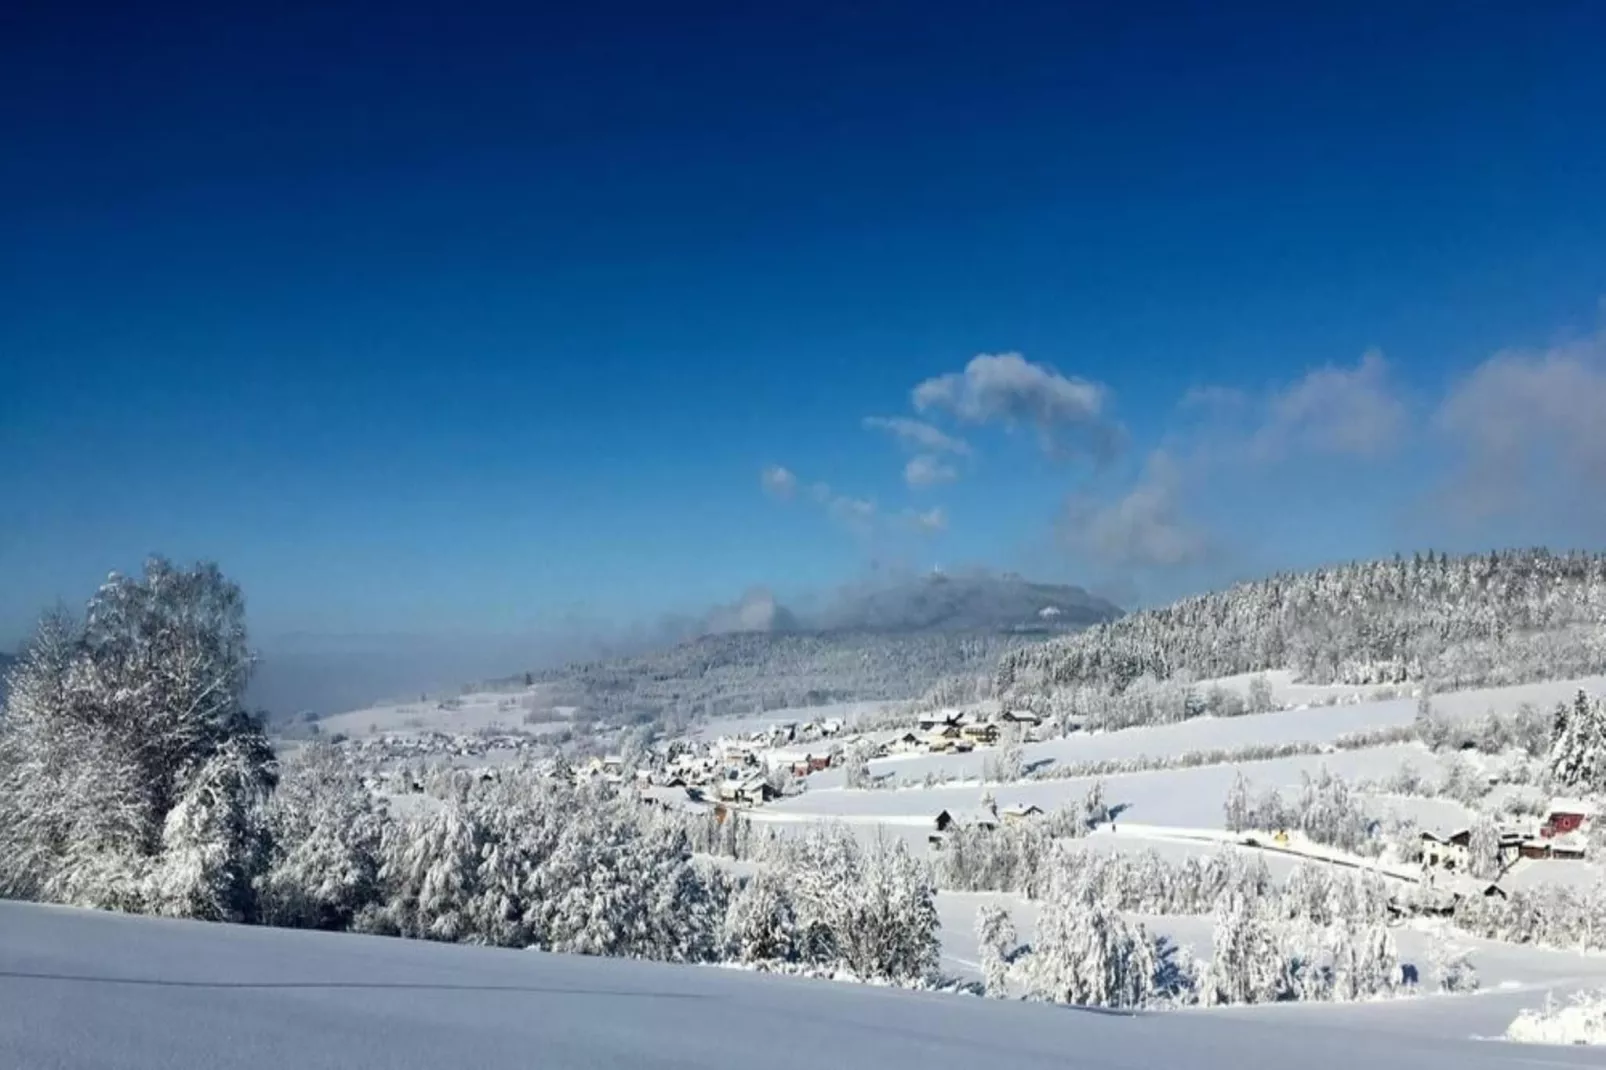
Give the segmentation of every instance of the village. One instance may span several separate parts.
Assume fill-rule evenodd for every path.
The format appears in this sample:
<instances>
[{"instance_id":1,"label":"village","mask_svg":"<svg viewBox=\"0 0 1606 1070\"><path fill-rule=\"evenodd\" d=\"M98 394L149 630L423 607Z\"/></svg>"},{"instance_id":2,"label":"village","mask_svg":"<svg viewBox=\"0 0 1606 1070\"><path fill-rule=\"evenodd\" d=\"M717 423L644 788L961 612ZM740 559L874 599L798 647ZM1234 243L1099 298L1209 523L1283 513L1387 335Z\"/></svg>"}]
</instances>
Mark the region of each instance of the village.
<instances>
[{"instance_id":1,"label":"village","mask_svg":"<svg viewBox=\"0 0 1606 1070\"><path fill-rule=\"evenodd\" d=\"M600 780L618 784L630 779L655 799L679 798L678 792L696 802L752 808L805 789L808 776L842 765L850 755L858 762L904 754L959 754L999 744L1009 733L1023 741L1034 738L1041 720L1030 712L1002 710L976 712L945 710L916 716L913 728L855 732L839 717L777 722L762 730L721 736L709 741L674 739L657 745L633 770L623 755L597 756L575 771L576 780Z\"/></svg>"}]
</instances>

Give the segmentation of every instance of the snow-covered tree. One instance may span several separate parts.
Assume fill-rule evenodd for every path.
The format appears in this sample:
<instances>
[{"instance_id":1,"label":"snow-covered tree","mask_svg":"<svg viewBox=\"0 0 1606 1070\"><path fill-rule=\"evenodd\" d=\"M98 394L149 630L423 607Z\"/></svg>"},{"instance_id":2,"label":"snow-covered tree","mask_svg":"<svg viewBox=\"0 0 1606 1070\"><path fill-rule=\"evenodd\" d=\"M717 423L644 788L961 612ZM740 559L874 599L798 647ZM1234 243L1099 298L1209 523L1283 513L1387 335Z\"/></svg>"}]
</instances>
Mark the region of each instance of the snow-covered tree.
<instances>
[{"instance_id":1,"label":"snow-covered tree","mask_svg":"<svg viewBox=\"0 0 1606 1070\"><path fill-rule=\"evenodd\" d=\"M1200 998L1205 1005L1266 1003L1292 998L1295 986L1289 957L1285 954L1272 918L1260 902L1240 892L1235 892L1223 898L1217 910L1212 945L1212 956L1200 979Z\"/></svg>"},{"instance_id":2,"label":"snow-covered tree","mask_svg":"<svg viewBox=\"0 0 1606 1070\"><path fill-rule=\"evenodd\" d=\"M1430 964L1435 983L1441 992L1452 993L1470 992L1479 989L1479 979L1468 949L1455 947L1443 939L1432 941L1430 948Z\"/></svg>"},{"instance_id":3,"label":"snow-covered tree","mask_svg":"<svg viewBox=\"0 0 1606 1070\"><path fill-rule=\"evenodd\" d=\"M1335 929L1334 966L1334 998L1341 1000L1365 999L1393 993L1401 985L1402 971L1393 937L1383 925L1373 924L1358 929L1344 926Z\"/></svg>"},{"instance_id":4,"label":"snow-covered tree","mask_svg":"<svg viewBox=\"0 0 1606 1070\"><path fill-rule=\"evenodd\" d=\"M287 769L268 804L266 817L272 852L268 868L258 882L263 920L274 925L338 930L349 928L361 913L378 902L382 844L387 818L385 808L335 748L319 743L305 748L296 763Z\"/></svg>"},{"instance_id":5,"label":"snow-covered tree","mask_svg":"<svg viewBox=\"0 0 1606 1070\"><path fill-rule=\"evenodd\" d=\"M867 746L857 743L847 749L843 760L844 778L844 785L851 789L861 789L873 786L872 779L869 768L869 750Z\"/></svg>"},{"instance_id":6,"label":"snow-covered tree","mask_svg":"<svg viewBox=\"0 0 1606 1070\"><path fill-rule=\"evenodd\" d=\"M1270 712L1277 709L1270 682L1264 674L1257 674L1250 679L1247 691L1247 705L1249 713L1261 713Z\"/></svg>"},{"instance_id":7,"label":"snow-covered tree","mask_svg":"<svg viewBox=\"0 0 1606 1070\"><path fill-rule=\"evenodd\" d=\"M156 912L205 920L244 922L256 921L256 880L268 868L263 806L271 786L272 757L260 736L233 739L222 743L189 779L184 791L167 812L162 835L162 853L154 871L150 904Z\"/></svg>"},{"instance_id":8,"label":"snow-covered tree","mask_svg":"<svg viewBox=\"0 0 1606 1070\"><path fill-rule=\"evenodd\" d=\"M1583 794L1606 792L1606 701L1593 699L1579 690L1570 708L1559 704L1555 717L1555 728L1550 755L1550 771L1553 782L1562 789Z\"/></svg>"},{"instance_id":9,"label":"snow-covered tree","mask_svg":"<svg viewBox=\"0 0 1606 1070\"><path fill-rule=\"evenodd\" d=\"M1024 968L1029 994L1039 999L1089 1006L1132 1008L1146 1006L1157 997L1159 961L1156 945L1141 925L1130 924L1101 900L1090 888L1061 871L1040 916L1036 937Z\"/></svg>"},{"instance_id":10,"label":"snow-covered tree","mask_svg":"<svg viewBox=\"0 0 1606 1070\"><path fill-rule=\"evenodd\" d=\"M761 869L746 881L733 895L724 928L730 956L743 963L794 962L798 957L798 922L791 895L784 880L769 869Z\"/></svg>"},{"instance_id":11,"label":"snow-covered tree","mask_svg":"<svg viewBox=\"0 0 1606 1070\"><path fill-rule=\"evenodd\" d=\"M1468 867L1471 876L1484 880L1494 880L1500 876L1501 866L1499 832L1493 820L1486 814L1480 813L1474 821L1470 830Z\"/></svg>"},{"instance_id":12,"label":"snow-covered tree","mask_svg":"<svg viewBox=\"0 0 1606 1070\"><path fill-rule=\"evenodd\" d=\"M240 591L210 564L184 570L152 558L140 579L114 575L91 597L81 622L58 615L45 620L15 672L0 729L0 891L20 896L144 910L143 894L157 894L161 910L181 910L187 902L207 916L250 916L250 873L239 868L260 854L259 845L243 843L251 811L275 778L272 753L242 700L250 669Z\"/></svg>"},{"instance_id":13,"label":"snow-covered tree","mask_svg":"<svg viewBox=\"0 0 1606 1070\"><path fill-rule=\"evenodd\" d=\"M1226 827L1233 832L1241 832L1250 827L1250 812L1249 781L1241 771L1236 774L1227 794L1224 805Z\"/></svg>"},{"instance_id":14,"label":"snow-covered tree","mask_svg":"<svg viewBox=\"0 0 1606 1070\"><path fill-rule=\"evenodd\" d=\"M986 995L993 997L1006 996L1011 957L1019 944L1013 917L1007 909L994 903L979 907L976 925L980 961Z\"/></svg>"},{"instance_id":15,"label":"snow-covered tree","mask_svg":"<svg viewBox=\"0 0 1606 1070\"><path fill-rule=\"evenodd\" d=\"M1507 1039L1519 1042L1559 1045L1606 1045L1606 989L1576 993L1567 1003L1559 1003L1549 993L1541 1008L1523 1010L1506 1031Z\"/></svg>"},{"instance_id":16,"label":"snow-covered tree","mask_svg":"<svg viewBox=\"0 0 1606 1070\"><path fill-rule=\"evenodd\" d=\"M1021 729L1017 724L1010 724L1000 738L998 750L984 762L984 780L996 783L1009 783L1020 780L1024 775L1024 755Z\"/></svg>"},{"instance_id":17,"label":"snow-covered tree","mask_svg":"<svg viewBox=\"0 0 1606 1070\"><path fill-rule=\"evenodd\" d=\"M1109 809L1105 801L1102 781L1095 780L1089 789L1084 799L1083 808L1086 823L1090 828L1099 825L1109 820Z\"/></svg>"},{"instance_id":18,"label":"snow-covered tree","mask_svg":"<svg viewBox=\"0 0 1606 1070\"><path fill-rule=\"evenodd\" d=\"M935 891L926 868L908 852L901 840L878 839L866 849L844 826L820 826L788 843L776 864L792 892L799 923L801 957L814 964L844 968L863 978L908 982L922 979L935 970L938 959L940 921L936 912Z\"/></svg>"}]
</instances>

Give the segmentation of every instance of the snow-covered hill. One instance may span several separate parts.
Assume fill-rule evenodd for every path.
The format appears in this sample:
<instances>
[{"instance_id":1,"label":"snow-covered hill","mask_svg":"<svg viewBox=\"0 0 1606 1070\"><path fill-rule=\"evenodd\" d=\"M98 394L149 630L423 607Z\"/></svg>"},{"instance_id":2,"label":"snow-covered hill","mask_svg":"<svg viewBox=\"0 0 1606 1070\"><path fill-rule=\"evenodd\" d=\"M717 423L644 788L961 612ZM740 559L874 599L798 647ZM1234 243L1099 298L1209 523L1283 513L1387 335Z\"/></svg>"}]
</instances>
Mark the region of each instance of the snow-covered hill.
<instances>
[{"instance_id":1,"label":"snow-covered hill","mask_svg":"<svg viewBox=\"0 0 1606 1070\"><path fill-rule=\"evenodd\" d=\"M328 1070L540 1067L551 1070L711 1067L751 1059L773 1070L815 1070L822 1066L907 1070L974 1070L975 1066L1101 1070L1167 1066L1220 1070L1248 1066L1303 1068L1408 1067L1412 1070L1491 1070L1502 1067L1599 1065L1598 1052L1520 1046L1419 1027L1420 1021L1458 1031L1464 1019L1419 1013L1421 1002L1136 1016L700 968L508 951L371 937L236 927L0 903L0 1065L58 1070Z\"/></svg>"}]
</instances>

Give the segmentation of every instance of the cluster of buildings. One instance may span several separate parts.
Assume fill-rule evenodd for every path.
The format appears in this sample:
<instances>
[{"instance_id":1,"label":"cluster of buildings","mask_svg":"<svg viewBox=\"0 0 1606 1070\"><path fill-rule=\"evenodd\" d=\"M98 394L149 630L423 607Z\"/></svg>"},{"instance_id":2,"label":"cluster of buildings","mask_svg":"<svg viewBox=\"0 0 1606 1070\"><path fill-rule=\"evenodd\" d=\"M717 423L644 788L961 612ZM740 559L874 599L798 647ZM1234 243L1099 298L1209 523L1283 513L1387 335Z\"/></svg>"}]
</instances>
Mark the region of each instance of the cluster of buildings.
<instances>
[{"instance_id":1,"label":"cluster of buildings","mask_svg":"<svg viewBox=\"0 0 1606 1070\"><path fill-rule=\"evenodd\" d=\"M532 749L539 745L539 739L514 733L470 735L454 734L435 731L387 733L381 735L346 739L341 744L348 752L358 757L377 760L403 760L445 757L452 758L483 757L494 752L519 752Z\"/></svg>"},{"instance_id":2,"label":"cluster of buildings","mask_svg":"<svg viewBox=\"0 0 1606 1070\"><path fill-rule=\"evenodd\" d=\"M1587 853L1586 837L1596 809L1593 803L1583 799L1558 798L1551 800L1543 820L1521 823L1505 823L1498 827L1501 870L1509 868L1521 859L1548 860L1583 860ZM1443 834L1426 830L1421 833L1424 868L1465 874L1471 864L1471 828L1459 828Z\"/></svg>"},{"instance_id":3,"label":"cluster of buildings","mask_svg":"<svg viewBox=\"0 0 1606 1070\"><path fill-rule=\"evenodd\" d=\"M1034 739L1042 727L1042 719L1035 713L1024 710L1003 709L990 711L978 710L944 710L925 713L918 717L914 729L899 736L888 745L888 752L964 753L978 746L996 745L1008 730L1019 730L1023 739Z\"/></svg>"}]
</instances>

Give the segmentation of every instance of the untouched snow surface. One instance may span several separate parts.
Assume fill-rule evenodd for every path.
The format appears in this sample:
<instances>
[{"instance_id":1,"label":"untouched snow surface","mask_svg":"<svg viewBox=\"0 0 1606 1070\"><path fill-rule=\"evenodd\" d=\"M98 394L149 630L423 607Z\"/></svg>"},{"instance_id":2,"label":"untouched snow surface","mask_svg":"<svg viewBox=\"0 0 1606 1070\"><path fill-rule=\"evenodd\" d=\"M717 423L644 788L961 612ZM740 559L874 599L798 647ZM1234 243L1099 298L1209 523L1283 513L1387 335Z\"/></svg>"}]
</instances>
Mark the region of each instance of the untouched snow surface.
<instances>
[{"instance_id":1,"label":"untouched snow surface","mask_svg":"<svg viewBox=\"0 0 1606 1070\"><path fill-rule=\"evenodd\" d=\"M1023 782L986 786L974 781L927 788L852 790L811 785L809 790L753 812L755 821L805 821L817 819L865 820L926 826L940 810L975 809L988 789L1002 806L1031 803L1047 809L1082 800L1095 781L1102 781L1106 803L1122 809L1119 820L1184 827L1221 828L1224 823L1223 801L1240 767L1228 764L1102 777ZM1324 767L1349 779L1386 776L1408 759L1421 766L1429 752L1418 746L1408 744L1243 764L1242 769L1257 790L1273 786L1285 791L1298 788L1302 773L1316 774Z\"/></svg>"},{"instance_id":2,"label":"untouched snow surface","mask_svg":"<svg viewBox=\"0 0 1606 1070\"><path fill-rule=\"evenodd\" d=\"M975 1066L1107 1069L1166 1066L1227 1070L1248 1066L1322 1068L1409 1067L1413 1070L1491 1070L1498 1067L1599 1065L1599 1051L1521 1046L1396 1028L1411 1018L1386 1005L1129 1015L667 965L517 952L367 937L246 928L0 903L0 1066L63 1069L116 1067L131 1070L327 1070L540 1067L550 1070L710 1067L744 1054L775 1070L814 1070L826 1066L905 1070L974 1070Z\"/></svg>"}]
</instances>

